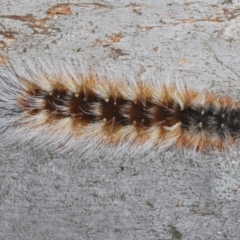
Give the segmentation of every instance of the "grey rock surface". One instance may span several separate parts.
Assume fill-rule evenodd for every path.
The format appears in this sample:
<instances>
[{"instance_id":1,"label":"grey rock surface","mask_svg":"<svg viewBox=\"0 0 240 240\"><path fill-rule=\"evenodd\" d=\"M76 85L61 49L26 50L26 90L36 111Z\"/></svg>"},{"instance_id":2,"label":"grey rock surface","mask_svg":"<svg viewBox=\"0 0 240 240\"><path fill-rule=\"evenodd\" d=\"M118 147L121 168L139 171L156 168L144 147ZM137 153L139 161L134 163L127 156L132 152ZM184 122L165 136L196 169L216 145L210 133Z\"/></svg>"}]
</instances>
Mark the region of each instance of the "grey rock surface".
<instances>
[{"instance_id":1,"label":"grey rock surface","mask_svg":"<svg viewBox=\"0 0 240 240\"><path fill-rule=\"evenodd\" d=\"M68 154L57 155L46 149L39 150L31 149L27 151L23 147L6 149L0 153L0 239L157 239L162 240L189 239L238 240L240 235L240 161L238 152L196 155L180 152L166 152L151 158L146 155L136 157L127 155L123 158L105 156L81 158ZM0 36L1 58L6 55L13 63L20 60L43 58L60 59L69 64L76 59L80 59L88 68L109 69L120 76L127 74L141 78L157 76L160 82L170 78L176 78L199 89L203 88L226 93L238 97L240 86L239 78L240 74L239 54L240 50L240 18L240 1L184 1L156 0L134 1L125 0L89 1L54 1L0 0ZM55 4L61 4L59 9Z\"/></svg>"}]
</instances>

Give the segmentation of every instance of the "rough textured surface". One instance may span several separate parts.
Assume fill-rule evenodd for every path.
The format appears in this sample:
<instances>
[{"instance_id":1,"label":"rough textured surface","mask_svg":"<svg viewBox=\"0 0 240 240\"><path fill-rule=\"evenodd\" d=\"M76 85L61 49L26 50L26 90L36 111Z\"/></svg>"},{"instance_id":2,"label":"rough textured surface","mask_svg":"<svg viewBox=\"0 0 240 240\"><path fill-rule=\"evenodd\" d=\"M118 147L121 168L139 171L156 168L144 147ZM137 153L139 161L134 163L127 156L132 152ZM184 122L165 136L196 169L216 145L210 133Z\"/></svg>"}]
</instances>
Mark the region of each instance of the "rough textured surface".
<instances>
[{"instance_id":1,"label":"rough textured surface","mask_svg":"<svg viewBox=\"0 0 240 240\"><path fill-rule=\"evenodd\" d=\"M26 152L23 147L18 149L7 149L0 154L0 239L195 239L239 239L240 229L240 162L238 153L193 156L186 153L167 152L153 158L146 156L139 158L127 155L124 159L102 156L96 159L91 156L87 159L76 158L67 154L59 156L53 154L48 150ZM125 73L141 77L147 77L157 73L159 81L176 77L198 87L213 89L230 93L237 97L240 89L239 44L240 32L239 27L240 17L238 1L189 1L169 1L149 0L132 2L128 0L114 1L99 1L84 3L80 1L69 2L59 1L49 1L5 0L1 2L0 16L0 29L1 65L8 60L15 62L19 59L34 59L40 57L69 60L79 58L89 67L108 68L120 75ZM65 3L57 9L55 4ZM56 8L60 14L56 17Z\"/></svg>"}]
</instances>

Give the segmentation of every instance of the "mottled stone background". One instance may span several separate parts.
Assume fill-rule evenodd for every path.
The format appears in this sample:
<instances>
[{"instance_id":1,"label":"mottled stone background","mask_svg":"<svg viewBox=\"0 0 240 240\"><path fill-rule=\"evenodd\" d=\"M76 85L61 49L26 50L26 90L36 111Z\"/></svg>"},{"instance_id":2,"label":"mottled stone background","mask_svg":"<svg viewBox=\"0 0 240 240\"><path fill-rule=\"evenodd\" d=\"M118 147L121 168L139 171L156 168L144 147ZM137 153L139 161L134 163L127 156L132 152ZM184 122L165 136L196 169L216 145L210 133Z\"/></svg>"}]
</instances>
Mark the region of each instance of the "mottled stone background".
<instances>
[{"instance_id":1,"label":"mottled stone background","mask_svg":"<svg viewBox=\"0 0 240 240\"><path fill-rule=\"evenodd\" d=\"M240 153L234 152L223 154L199 155L194 156L178 152L165 152L152 158L148 156L137 157L127 155L123 158L105 156L84 158L77 158L66 154L60 156L45 150L27 150L22 148L3 149L0 154L0 239L14 240L19 239L149 239L169 240L174 239L230 239L240 239ZM63 60L68 65L77 59L83 62L85 67L101 69L109 69L119 75L128 74L137 78L157 76L160 81L176 78L193 86L231 94L238 98L240 87L239 77L240 73L239 55L240 51L240 1L222 0L189 1L179 0L150 0L138 1L122 0L90 1L0 0L0 65L38 58Z\"/></svg>"}]
</instances>

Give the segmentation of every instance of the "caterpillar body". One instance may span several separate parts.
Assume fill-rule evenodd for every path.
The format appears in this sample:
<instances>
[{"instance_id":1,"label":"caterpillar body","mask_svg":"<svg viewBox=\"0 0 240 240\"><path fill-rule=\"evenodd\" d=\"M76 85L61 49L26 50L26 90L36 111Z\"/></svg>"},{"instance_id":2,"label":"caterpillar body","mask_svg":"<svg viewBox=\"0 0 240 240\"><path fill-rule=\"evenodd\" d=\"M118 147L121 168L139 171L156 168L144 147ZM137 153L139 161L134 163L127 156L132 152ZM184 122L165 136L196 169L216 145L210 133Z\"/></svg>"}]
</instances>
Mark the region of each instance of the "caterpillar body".
<instances>
[{"instance_id":1,"label":"caterpillar body","mask_svg":"<svg viewBox=\"0 0 240 240\"><path fill-rule=\"evenodd\" d=\"M144 151L156 149L156 151L172 147L179 149L185 148L200 151L207 151L213 149L223 150L239 144L240 134L240 102L224 95L220 96L206 91L199 92L185 86L180 86L176 83L162 83L159 79L153 80L140 81L119 80L114 77L105 76L94 72L88 74L78 73L69 68L62 69L53 67L49 69L41 66L37 68L26 66L24 71L20 72L13 68L0 68L0 133L2 146L11 144L30 143L36 146L53 146L58 149L82 152L87 150L92 152L98 147L103 148L134 149Z\"/></svg>"}]
</instances>

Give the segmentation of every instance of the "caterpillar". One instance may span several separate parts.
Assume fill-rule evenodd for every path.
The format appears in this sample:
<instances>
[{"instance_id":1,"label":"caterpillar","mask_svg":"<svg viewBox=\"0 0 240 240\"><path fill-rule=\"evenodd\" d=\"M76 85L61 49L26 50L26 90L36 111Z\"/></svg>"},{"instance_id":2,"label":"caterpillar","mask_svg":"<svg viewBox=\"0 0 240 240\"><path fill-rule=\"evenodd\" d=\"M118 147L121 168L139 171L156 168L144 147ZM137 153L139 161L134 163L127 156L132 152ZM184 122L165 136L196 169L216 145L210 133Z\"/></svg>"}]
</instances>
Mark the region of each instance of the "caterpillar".
<instances>
[{"instance_id":1,"label":"caterpillar","mask_svg":"<svg viewBox=\"0 0 240 240\"><path fill-rule=\"evenodd\" d=\"M117 149L123 151L130 149L137 151L160 151L171 148L180 149L190 149L195 151L206 152L215 149L221 151L235 145L239 146L240 132L240 102L226 95L219 95L206 91L198 91L176 82L162 83L159 79L131 81L127 79L122 80L112 76L108 76L94 72L85 73L74 70L70 67L56 67L46 64L42 66L37 67L26 65L20 71L13 67L1 67L0 72L0 126L1 146L13 144L30 144L38 147L49 146L65 151L82 152L86 151L90 152L99 147L105 149Z\"/></svg>"}]
</instances>

